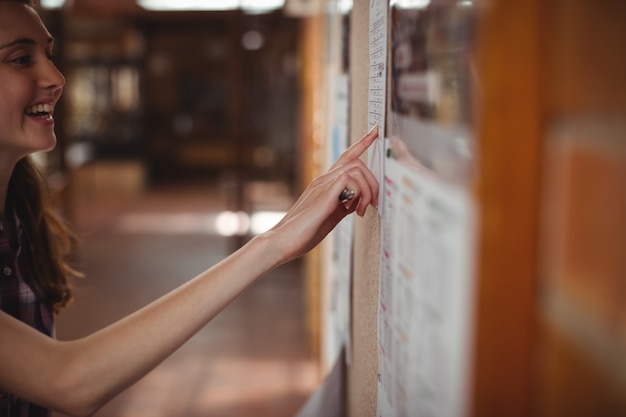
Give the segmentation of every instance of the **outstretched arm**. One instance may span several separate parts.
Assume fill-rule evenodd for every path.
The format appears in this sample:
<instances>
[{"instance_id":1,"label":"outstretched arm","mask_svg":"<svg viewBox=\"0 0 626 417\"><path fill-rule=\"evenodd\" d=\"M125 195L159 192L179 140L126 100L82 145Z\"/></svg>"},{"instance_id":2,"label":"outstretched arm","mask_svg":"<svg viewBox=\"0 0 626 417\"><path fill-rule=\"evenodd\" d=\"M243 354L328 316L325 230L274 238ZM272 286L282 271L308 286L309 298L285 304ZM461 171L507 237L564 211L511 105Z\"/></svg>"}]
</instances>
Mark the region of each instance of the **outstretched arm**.
<instances>
[{"instance_id":1,"label":"outstretched arm","mask_svg":"<svg viewBox=\"0 0 626 417\"><path fill-rule=\"evenodd\" d=\"M316 245L347 215L353 212L363 216L369 204L376 204L378 191L376 179L359 158L378 136L375 129L348 149L327 172L313 180L282 220L271 230L256 237L226 259L164 296L131 315L85 338L66 342L51 339L4 313L0 313L0 388L28 400L73 416L88 416L147 373L182 345L255 281L279 265L301 256ZM354 198L346 203L339 203L338 196L346 188L354 191Z\"/></svg>"}]
</instances>

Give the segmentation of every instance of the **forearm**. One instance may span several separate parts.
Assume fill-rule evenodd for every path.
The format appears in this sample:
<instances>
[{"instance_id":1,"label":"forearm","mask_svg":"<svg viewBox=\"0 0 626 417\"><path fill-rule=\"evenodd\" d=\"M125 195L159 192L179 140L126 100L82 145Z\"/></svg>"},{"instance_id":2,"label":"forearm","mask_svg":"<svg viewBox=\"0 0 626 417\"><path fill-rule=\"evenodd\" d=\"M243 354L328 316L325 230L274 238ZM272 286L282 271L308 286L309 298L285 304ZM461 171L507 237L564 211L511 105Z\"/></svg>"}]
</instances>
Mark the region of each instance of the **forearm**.
<instances>
[{"instance_id":1,"label":"forearm","mask_svg":"<svg viewBox=\"0 0 626 417\"><path fill-rule=\"evenodd\" d=\"M88 414L139 379L172 353L191 337L248 287L279 263L271 243L264 237L257 237L232 255L175 290L120 321L78 341L60 343L56 358L51 358L49 372L51 376L56 375L56 390L65 395L46 399L53 401L49 406L63 409L64 405L55 401L70 401L81 415Z\"/></svg>"}]
</instances>

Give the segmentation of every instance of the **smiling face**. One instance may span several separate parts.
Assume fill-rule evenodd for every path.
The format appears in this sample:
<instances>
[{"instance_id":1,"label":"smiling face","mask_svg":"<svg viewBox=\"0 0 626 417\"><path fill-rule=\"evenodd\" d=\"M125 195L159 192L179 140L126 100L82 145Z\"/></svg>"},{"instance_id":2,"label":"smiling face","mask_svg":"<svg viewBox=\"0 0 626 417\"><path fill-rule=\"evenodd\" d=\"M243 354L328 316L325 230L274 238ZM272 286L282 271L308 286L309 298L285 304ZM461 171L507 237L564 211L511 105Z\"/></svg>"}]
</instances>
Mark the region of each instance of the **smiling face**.
<instances>
[{"instance_id":1,"label":"smiling face","mask_svg":"<svg viewBox=\"0 0 626 417\"><path fill-rule=\"evenodd\" d=\"M53 46L52 38L39 17L33 9L26 5L14 2L0 0L0 164L13 164L23 157L33 152L51 150L56 143L53 114L54 107L61 95L65 81L62 75L51 61Z\"/></svg>"}]
</instances>

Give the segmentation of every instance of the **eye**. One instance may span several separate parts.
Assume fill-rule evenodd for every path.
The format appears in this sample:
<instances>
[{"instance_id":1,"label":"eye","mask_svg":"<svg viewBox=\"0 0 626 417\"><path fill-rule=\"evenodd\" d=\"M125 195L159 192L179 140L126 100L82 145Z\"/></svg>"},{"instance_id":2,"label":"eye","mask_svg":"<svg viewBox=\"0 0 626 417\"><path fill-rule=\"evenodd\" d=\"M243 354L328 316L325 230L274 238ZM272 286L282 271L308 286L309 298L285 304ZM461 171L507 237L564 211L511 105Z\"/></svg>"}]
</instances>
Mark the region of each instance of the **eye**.
<instances>
[{"instance_id":1,"label":"eye","mask_svg":"<svg viewBox=\"0 0 626 417\"><path fill-rule=\"evenodd\" d=\"M11 60L12 63L22 66L26 66L29 65L32 61L32 59L30 55L21 55Z\"/></svg>"}]
</instances>

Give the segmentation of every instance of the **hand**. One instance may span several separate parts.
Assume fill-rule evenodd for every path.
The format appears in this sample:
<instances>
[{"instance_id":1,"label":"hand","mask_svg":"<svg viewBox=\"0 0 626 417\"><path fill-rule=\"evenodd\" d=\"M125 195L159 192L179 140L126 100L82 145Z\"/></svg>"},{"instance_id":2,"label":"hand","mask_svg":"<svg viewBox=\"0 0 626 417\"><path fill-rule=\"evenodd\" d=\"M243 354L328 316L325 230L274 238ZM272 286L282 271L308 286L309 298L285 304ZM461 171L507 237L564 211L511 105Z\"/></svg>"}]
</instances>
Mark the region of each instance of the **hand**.
<instances>
[{"instance_id":1,"label":"hand","mask_svg":"<svg viewBox=\"0 0 626 417\"><path fill-rule=\"evenodd\" d=\"M378 128L376 127L343 153L327 172L314 179L279 223L267 232L267 236L276 239L275 247L282 252L282 263L295 259L313 248L347 215L356 211L358 215L363 216L369 205L377 206L379 185L375 177L360 157L378 137ZM354 194L350 201L343 203L339 202L339 196L344 189L353 190Z\"/></svg>"}]
</instances>

